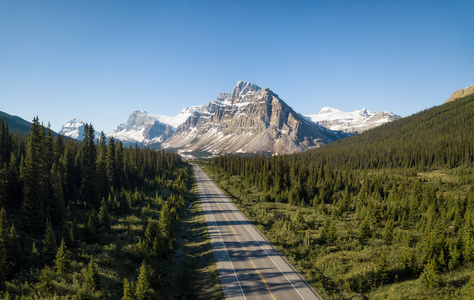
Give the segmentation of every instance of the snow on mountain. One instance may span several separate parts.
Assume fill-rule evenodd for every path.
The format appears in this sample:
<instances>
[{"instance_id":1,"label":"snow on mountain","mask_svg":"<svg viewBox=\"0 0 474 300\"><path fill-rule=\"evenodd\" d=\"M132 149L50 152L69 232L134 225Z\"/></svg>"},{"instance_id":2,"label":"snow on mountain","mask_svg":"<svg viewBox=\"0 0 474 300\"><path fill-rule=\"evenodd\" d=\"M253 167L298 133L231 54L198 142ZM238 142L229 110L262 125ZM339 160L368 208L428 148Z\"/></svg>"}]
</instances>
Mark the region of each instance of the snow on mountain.
<instances>
[{"instance_id":1,"label":"snow on mountain","mask_svg":"<svg viewBox=\"0 0 474 300\"><path fill-rule=\"evenodd\" d=\"M198 106L194 106L186 107L180 111L178 115L174 116L159 115L149 114L149 116L154 118L159 121L165 124L167 124L171 126L175 129L180 125L186 121L188 117L192 115L194 112L202 110L203 106L204 105L196 105Z\"/></svg>"},{"instance_id":2,"label":"snow on mountain","mask_svg":"<svg viewBox=\"0 0 474 300\"><path fill-rule=\"evenodd\" d=\"M84 131L85 123L79 118L74 118L64 124L59 132L61 135L75 139L79 140L83 140L84 136ZM95 130L95 138L99 138L100 136L100 131Z\"/></svg>"},{"instance_id":3,"label":"snow on mountain","mask_svg":"<svg viewBox=\"0 0 474 300\"><path fill-rule=\"evenodd\" d=\"M183 155L203 155L229 153L249 153L264 152L280 154L298 152L346 137L348 134L340 132L334 132L318 125L298 114L274 93L268 88L262 89L253 83L238 81L231 93L220 93L216 100L212 100L208 104L202 105L198 111L194 111L186 121L178 127L174 135L162 144L164 148L175 148Z\"/></svg>"},{"instance_id":4,"label":"snow on mountain","mask_svg":"<svg viewBox=\"0 0 474 300\"><path fill-rule=\"evenodd\" d=\"M314 122L322 126L331 130L337 130L352 133L359 133L379 126L385 123L391 122L400 118L400 116L389 112L375 112L369 111L365 108L351 112L346 112L330 107L323 107L319 113L305 116Z\"/></svg>"},{"instance_id":5,"label":"snow on mountain","mask_svg":"<svg viewBox=\"0 0 474 300\"><path fill-rule=\"evenodd\" d=\"M172 127L157 120L154 115L149 114L142 110L138 110L131 113L127 122L119 125L111 132L107 136L120 140L126 144L138 144L144 146L161 143L172 135L174 131Z\"/></svg>"}]
</instances>

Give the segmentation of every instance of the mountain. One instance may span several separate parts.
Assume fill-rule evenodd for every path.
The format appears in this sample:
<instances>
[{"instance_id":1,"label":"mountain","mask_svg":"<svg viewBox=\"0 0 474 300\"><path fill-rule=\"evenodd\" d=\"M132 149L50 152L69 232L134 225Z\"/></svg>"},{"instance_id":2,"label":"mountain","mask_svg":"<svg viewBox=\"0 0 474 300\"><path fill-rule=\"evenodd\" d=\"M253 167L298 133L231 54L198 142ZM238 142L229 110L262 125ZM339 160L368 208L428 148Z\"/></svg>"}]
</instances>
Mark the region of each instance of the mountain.
<instances>
[{"instance_id":1,"label":"mountain","mask_svg":"<svg viewBox=\"0 0 474 300\"><path fill-rule=\"evenodd\" d=\"M108 136L120 140L126 144L133 144L137 143L141 146L151 146L153 145L158 146L173 134L174 130L172 126L161 122L153 115L142 110L138 110L131 113L127 122L120 125L107 135Z\"/></svg>"},{"instance_id":2,"label":"mountain","mask_svg":"<svg viewBox=\"0 0 474 300\"><path fill-rule=\"evenodd\" d=\"M268 88L262 89L253 83L238 81L231 93L220 93L217 99L199 107L185 122L179 126L172 137L163 143L163 147L169 149L173 148L186 155L204 155L228 153L250 153L263 152L281 154L297 152L316 147L349 136L345 132L334 132L314 123L296 112Z\"/></svg>"},{"instance_id":3,"label":"mountain","mask_svg":"<svg viewBox=\"0 0 474 300\"><path fill-rule=\"evenodd\" d=\"M60 134L66 137L72 138L78 140L83 140L84 136L84 129L85 123L79 118L74 118L69 121L63 125L59 133ZM100 138L100 131L95 128L94 127L95 133L95 137L96 139Z\"/></svg>"},{"instance_id":4,"label":"mountain","mask_svg":"<svg viewBox=\"0 0 474 300\"><path fill-rule=\"evenodd\" d=\"M1 111L0 112L0 119L3 119L4 123L9 127L10 132L13 132L19 134L29 134L31 126L31 123L17 116L14 116Z\"/></svg>"},{"instance_id":5,"label":"mountain","mask_svg":"<svg viewBox=\"0 0 474 300\"><path fill-rule=\"evenodd\" d=\"M471 85L471 86L461 89L460 89L453 93L449 99L445 101L445 103L453 101L459 98L474 94L474 85Z\"/></svg>"},{"instance_id":6,"label":"mountain","mask_svg":"<svg viewBox=\"0 0 474 300\"><path fill-rule=\"evenodd\" d=\"M400 116L392 113L383 111L381 112L372 112L365 109L358 110L351 112L345 112L329 107L323 107L319 113L305 116L309 118L314 122L328 129L342 131L350 133L360 133L379 126L383 124L391 122L400 118Z\"/></svg>"},{"instance_id":7,"label":"mountain","mask_svg":"<svg viewBox=\"0 0 474 300\"><path fill-rule=\"evenodd\" d=\"M201 111L203 107L203 105L198 105L196 106L186 107L180 111L179 115L173 116L160 115L156 115L148 114L163 123L171 126L175 129L180 125L186 121L188 117L192 115L193 113L197 111Z\"/></svg>"}]
</instances>

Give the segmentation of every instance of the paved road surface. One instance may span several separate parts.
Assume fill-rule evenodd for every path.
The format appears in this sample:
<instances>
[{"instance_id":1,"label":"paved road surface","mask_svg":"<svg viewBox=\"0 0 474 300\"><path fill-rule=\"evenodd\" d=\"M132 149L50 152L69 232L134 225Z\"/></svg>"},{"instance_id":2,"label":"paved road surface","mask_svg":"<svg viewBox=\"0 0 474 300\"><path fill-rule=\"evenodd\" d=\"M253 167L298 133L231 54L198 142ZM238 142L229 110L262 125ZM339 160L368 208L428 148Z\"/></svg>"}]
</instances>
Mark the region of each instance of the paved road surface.
<instances>
[{"instance_id":1,"label":"paved road surface","mask_svg":"<svg viewBox=\"0 0 474 300\"><path fill-rule=\"evenodd\" d=\"M309 287L307 283L280 255L222 192L198 166L194 165L194 170L210 237L213 251L223 291L226 299L288 299L292 300L305 299L323 299L316 292Z\"/></svg>"}]
</instances>

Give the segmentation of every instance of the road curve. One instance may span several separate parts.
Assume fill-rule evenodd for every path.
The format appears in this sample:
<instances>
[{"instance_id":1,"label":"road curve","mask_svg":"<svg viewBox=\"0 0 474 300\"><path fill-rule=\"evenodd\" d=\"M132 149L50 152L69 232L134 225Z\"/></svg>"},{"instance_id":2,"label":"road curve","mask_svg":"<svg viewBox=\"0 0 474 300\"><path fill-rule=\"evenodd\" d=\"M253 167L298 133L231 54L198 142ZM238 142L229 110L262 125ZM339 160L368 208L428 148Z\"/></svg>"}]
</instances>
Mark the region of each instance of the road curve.
<instances>
[{"instance_id":1,"label":"road curve","mask_svg":"<svg viewBox=\"0 0 474 300\"><path fill-rule=\"evenodd\" d=\"M200 195L203 212L205 216L211 241L214 256L225 299L267 299L271 300L280 299L288 299L292 300L303 299L324 299L314 291L308 284L271 245L261 234L197 165L193 165L195 175Z\"/></svg>"}]
</instances>

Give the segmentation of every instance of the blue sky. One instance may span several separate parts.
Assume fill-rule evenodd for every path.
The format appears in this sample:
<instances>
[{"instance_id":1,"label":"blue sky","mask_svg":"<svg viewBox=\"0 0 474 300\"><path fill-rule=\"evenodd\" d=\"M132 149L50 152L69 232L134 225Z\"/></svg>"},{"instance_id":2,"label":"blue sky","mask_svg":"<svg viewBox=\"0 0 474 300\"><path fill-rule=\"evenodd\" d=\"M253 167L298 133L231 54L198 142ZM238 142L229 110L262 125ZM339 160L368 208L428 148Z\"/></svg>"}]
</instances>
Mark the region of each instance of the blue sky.
<instances>
[{"instance_id":1,"label":"blue sky","mask_svg":"<svg viewBox=\"0 0 474 300\"><path fill-rule=\"evenodd\" d=\"M329 106L348 111L364 108L375 111L388 110L405 116L442 103L456 90L474 84L474 1L192 1L30 1L0 0L0 110L30 120L37 115L45 124L50 120L53 130L59 130L63 123L76 116L106 132L126 120L133 110L141 109L158 114L175 115L185 106L202 104L216 98L219 92L229 92L238 80L251 81L262 87L269 87L298 112L317 113L322 107Z\"/></svg>"}]
</instances>

